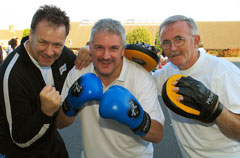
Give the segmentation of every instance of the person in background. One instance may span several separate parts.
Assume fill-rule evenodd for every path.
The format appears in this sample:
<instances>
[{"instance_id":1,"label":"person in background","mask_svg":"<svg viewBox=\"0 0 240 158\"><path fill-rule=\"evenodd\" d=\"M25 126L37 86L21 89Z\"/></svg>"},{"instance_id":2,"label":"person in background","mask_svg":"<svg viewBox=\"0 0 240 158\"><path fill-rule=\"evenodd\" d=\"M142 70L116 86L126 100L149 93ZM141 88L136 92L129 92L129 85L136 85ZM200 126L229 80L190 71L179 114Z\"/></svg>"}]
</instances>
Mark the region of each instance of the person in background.
<instances>
[{"instance_id":1,"label":"person in background","mask_svg":"<svg viewBox=\"0 0 240 158\"><path fill-rule=\"evenodd\" d=\"M163 134L164 116L158 100L156 85L151 75L140 65L125 58L124 54L126 38L124 27L118 21L111 19L100 19L93 27L91 31L90 42L90 52L94 62L87 67L79 71L74 68L70 71L64 85L62 93L63 103L58 115L56 124L58 128L63 128L70 125L75 119L78 113L81 121L82 128L83 152L82 157L114 158L116 157L133 158L153 158L153 146L151 142L156 143L161 141Z\"/></svg>"},{"instance_id":2,"label":"person in background","mask_svg":"<svg viewBox=\"0 0 240 158\"><path fill-rule=\"evenodd\" d=\"M91 44L89 43L91 42L87 41L85 46L89 46Z\"/></svg>"},{"instance_id":3,"label":"person in background","mask_svg":"<svg viewBox=\"0 0 240 158\"><path fill-rule=\"evenodd\" d=\"M163 50L160 56L160 61L158 65L159 69L160 69L164 68L162 67L166 65L168 61L168 58L165 54Z\"/></svg>"},{"instance_id":4,"label":"person in background","mask_svg":"<svg viewBox=\"0 0 240 158\"><path fill-rule=\"evenodd\" d=\"M156 48L155 47L150 45L148 48L150 50L154 52L155 54L156 52Z\"/></svg>"},{"instance_id":5,"label":"person in background","mask_svg":"<svg viewBox=\"0 0 240 158\"><path fill-rule=\"evenodd\" d=\"M32 17L31 27L29 36L22 38L20 46L10 53L0 67L0 126L0 153L9 158L68 158L69 156L64 143L55 125L55 121L61 102L61 98L60 93L67 75L74 65L76 57L72 51L64 45L66 39L69 33L70 25L70 21L66 13L56 6L48 5L44 5L39 8Z\"/></svg>"},{"instance_id":6,"label":"person in background","mask_svg":"<svg viewBox=\"0 0 240 158\"><path fill-rule=\"evenodd\" d=\"M8 46L6 50L7 55L9 55L17 46L17 42L18 42L16 38L13 38L8 41Z\"/></svg>"},{"instance_id":7,"label":"person in background","mask_svg":"<svg viewBox=\"0 0 240 158\"><path fill-rule=\"evenodd\" d=\"M20 45L20 41L21 42L19 38L17 37L15 37L15 38L17 42L17 46Z\"/></svg>"},{"instance_id":8,"label":"person in background","mask_svg":"<svg viewBox=\"0 0 240 158\"><path fill-rule=\"evenodd\" d=\"M240 86L239 82L240 78L240 70L232 63L223 59L208 55L203 47L198 49L200 38L197 26L194 20L185 16L179 15L168 17L168 18L161 23L159 31L159 36L161 43L161 47L170 62L161 69L157 70L153 75L157 85L159 93L162 94L162 87L166 80L173 75L178 74L184 75L190 77L180 77L175 83L175 87L173 90L183 96L176 98L186 105L191 105L201 111L201 116L198 120L178 115L175 113L171 112L171 120L184 158L238 158L240 154L240 97L239 92ZM212 119L206 122L207 117L212 117ZM218 113L214 115L216 108Z\"/></svg>"}]
</instances>

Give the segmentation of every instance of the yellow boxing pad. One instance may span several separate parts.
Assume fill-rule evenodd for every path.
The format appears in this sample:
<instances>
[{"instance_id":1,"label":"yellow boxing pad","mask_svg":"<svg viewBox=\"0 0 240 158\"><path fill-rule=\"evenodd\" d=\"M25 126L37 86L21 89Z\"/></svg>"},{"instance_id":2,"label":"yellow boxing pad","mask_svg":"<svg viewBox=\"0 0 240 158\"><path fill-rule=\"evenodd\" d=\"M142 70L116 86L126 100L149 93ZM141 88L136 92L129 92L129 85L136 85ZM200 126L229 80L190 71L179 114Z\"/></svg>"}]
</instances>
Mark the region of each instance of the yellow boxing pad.
<instances>
[{"instance_id":1,"label":"yellow boxing pad","mask_svg":"<svg viewBox=\"0 0 240 158\"><path fill-rule=\"evenodd\" d=\"M192 105L185 105L181 103L181 102L177 100L178 96L180 96L180 95L173 91L174 86L173 83L174 82L182 77L186 77L186 76L178 74L179 75L174 75L169 78L164 84L162 88L162 97L164 102L166 106L174 112L182 116L190 118L194 118L200 115L200 111L195 109L190 106Z\"/></svg>"},{"instance_id":2,"label":"yellow boxing pad","mask_svg":"<svg viewBox=\"0 0 240 158\"><path fill-rule=\"evenodd\" d=\"M134 44L127 44L125 48L125 57L129 58L128 59L133 61L143 66L147 71L151 71L152 70L156 67L159 62L160 59L159 58L154 52L148 49L138 45Z\"/></svg>"}]
</instances>

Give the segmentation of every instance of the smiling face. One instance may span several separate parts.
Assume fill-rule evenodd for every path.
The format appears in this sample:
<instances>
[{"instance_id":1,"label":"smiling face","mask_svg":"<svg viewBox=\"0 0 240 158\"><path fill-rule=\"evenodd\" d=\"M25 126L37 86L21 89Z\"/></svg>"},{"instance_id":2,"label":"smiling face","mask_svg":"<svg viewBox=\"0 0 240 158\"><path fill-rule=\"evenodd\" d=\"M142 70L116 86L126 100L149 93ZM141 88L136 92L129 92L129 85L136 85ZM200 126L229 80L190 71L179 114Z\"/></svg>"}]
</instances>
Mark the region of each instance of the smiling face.
<instances>
[{"instance_id":1,"label":"smiling face","mask_svg":"<svg viewBox=\"0 0 240 158\"><path fill-rule=\"evenodd\" d=\"M35 31L30 33L29 38L28 46L29 48L28 50L31 56L42 66L50 66L60 57L65 42L66 36L66 32L65 27L64 25L56 26L52 24L50 24L45 20L38 22L36 29L35 30Z\"/></svg>"},{"instance_id":2,"label":"smiling face","mask_svg":"<svg viewBox=\"0 0 240 158\"><path fill-rule=\"evenodd\" d=\"M177 22L172 24L168 24L164 26L161 32L160 37L160 41L162 42L167 40L172 42L171 44L171 48L167 49L164 49L164 51L169 60L170 61L175 65L179 67L180 70L185 70L191 67L196 61L198 59L199 53L197 49L200 39L199 35L191 35L191 31L189 26L188 25L185 21L179 21ZM175 40L179 38L183 38L186 42L181 46L176 47L173 43L174 39Z\"/></svg>"},{"instance_id":3,"label":"smiling face","mask_svg":"<svg viewBox=\"0 0 240 158\"><path fill-rule=\"evenodd\" d=\"M90 45L90 50L92 54L95 70L99 77L102 78L107 78L113 80L117 78L120 74L123 62L124 51L124 47L122 41L121 36L117 34L105 32L97 32L94 36L93 41Z\"/></svg>"}]
</instances>

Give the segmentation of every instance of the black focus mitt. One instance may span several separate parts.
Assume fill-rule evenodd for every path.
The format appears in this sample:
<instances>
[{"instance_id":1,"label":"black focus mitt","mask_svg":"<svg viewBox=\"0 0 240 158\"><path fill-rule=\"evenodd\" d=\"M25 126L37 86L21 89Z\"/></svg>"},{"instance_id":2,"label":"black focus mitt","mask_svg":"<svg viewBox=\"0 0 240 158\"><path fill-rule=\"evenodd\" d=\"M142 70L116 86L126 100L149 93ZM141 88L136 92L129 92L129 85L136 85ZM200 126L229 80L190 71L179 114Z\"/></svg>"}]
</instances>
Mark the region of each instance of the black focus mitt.
<instances>
[{"instance_id":1,"label":"black focus mitt","mask_svg":"<svg viewBox=\"0 0 240 158\"><path fill-rule=\"evenodd\" d=\"M146 70L150 72L152 70L156 67L160 60L156 53L148 49L143 47L136 44L127 44L125 48L125 57L126 57L130 60L135 62L143 66Z\"/></svg>"},{"instance_id":2,"label":"black focus mitt","mask_svg":"<svg viewBox=\"0 0 240 158\"><path fill-rule=\"evenodd\" d=\"M209 123L213 122L219 116L223 109L223 105L218 101L218 96L211 91L207 88L201 82L196 80L189 76L177 75L172 75L164 84L162 90L162 96L163 100L167 107L176 113L184 117L190 118L192 119L196 119L202 122ZM175 87L179 87L179 91L174 93L173 88ZM180 101L176 98L181 95L183 96L183 100ZM177 81L177 83L174 87L173 82Z\"/></svg>"}]
</instances>

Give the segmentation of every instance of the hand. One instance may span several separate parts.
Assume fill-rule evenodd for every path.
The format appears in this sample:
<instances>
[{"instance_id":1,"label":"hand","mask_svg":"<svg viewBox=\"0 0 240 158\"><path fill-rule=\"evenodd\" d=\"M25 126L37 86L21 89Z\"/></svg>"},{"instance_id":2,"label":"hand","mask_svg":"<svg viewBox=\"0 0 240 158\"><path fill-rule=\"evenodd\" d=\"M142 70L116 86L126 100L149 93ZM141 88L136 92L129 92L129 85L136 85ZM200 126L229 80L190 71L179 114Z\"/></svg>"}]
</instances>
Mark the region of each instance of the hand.
<instances>
[{"instance_id":1,"label":"hand","mask_svg":"<svg viewBox=\"0 0 240 158\"><path fill-rule=\"evenodd\" d=\"M86 102L94 100L100 100L103 94L102 82L101 81L95 74L91 73L87 73L83 75L78 79L78 80L73 83L69 90L68 95L64 101L62 105L63 112L68 116L72 116L76 115L78 111L82 108Z\"/></svg>"},{"instance_id":2,"label":"hand","mask_svg":"<svg viewBox=\"0 0 240 158\"><path fill-rule=\"evenodd\" d=\"M185 117L198 120L206 123L210 123L212 122L219 116L223 109L223 105L218 101L218 96L216 95L202 84L201 82L196 80L189 76L177 75L172 75L164 84L162 90L162 97L164 102L166 106L174 112L184 117Z\"/></svg>"},{"instance_id":3,"label":"hand","mask_svg":"<svg viewBox=\"0 0 240 158\"><path fill-rule=\"evenodd\" d=\"M140 104L137 100L126 88L116 85L114 85L109 88L104 94L100 102L99 109L99 113L101 117L115 120L127 126L132 129L134 133L141 136L145 136L148 132L150 128L151 124L151 119L148 113L145 112L142 108Z\"/></svg>"},{"instance_id":4,"label":"hand","mask_svg":"<svg viewBox=\"0 0 240 158\"><path fill-rule=\"evenodd\" d=\"M86 47L82 47L78 52L77 59L75 61L75 65L76 69L77 69L81 70L83 67L87 67L92 61L92 57L90 53L89 46L84 46Z\"/></svg>"},{"instance_id":5,"label":"hand","mask_svg":"<svg viewBox=\"0 0 240 158\"><path fill-rule=\"evenodd\" d=\"M53 116L55 112L59 109L61 102L61 97L58 91L56 91L55 87L53 87L48 85L44 87L40 93L41 107L43 113L49 116Z\"/></svg>"},{"instance_id":6,"label":"hand","mask_svg":"<svg viewBox=\"0 0 240 158\"><path fill-rule=\"evenodd\" d=\"M183 100L181 100L181 103L195 107L200 110L200 115L198 119L203 122L205 122L209 123L214 121L219 115L222 111L223 107L222 108L222 104L220 104L218 100L218 96L216 95L211 91L207 88L206 89L205 85L189 76L187 77L181 77L177 82L176 87L179 87L178 95L179 94L183 96Z\"/></svg>"}]
</instances>

